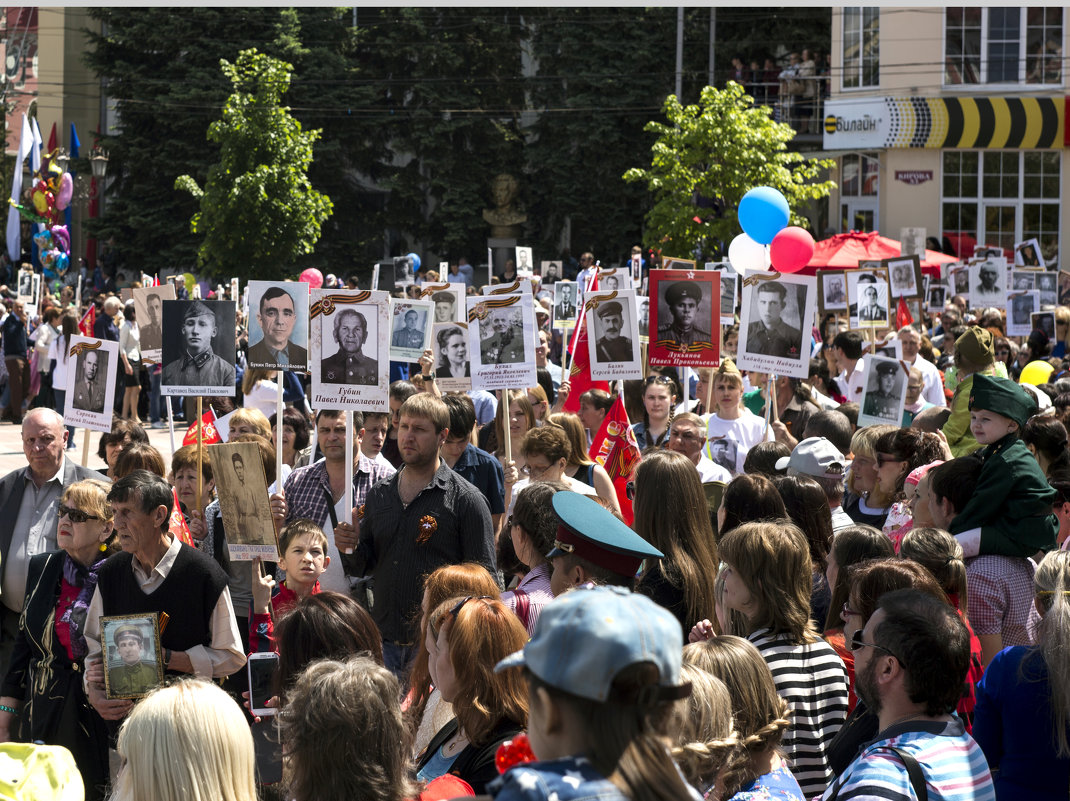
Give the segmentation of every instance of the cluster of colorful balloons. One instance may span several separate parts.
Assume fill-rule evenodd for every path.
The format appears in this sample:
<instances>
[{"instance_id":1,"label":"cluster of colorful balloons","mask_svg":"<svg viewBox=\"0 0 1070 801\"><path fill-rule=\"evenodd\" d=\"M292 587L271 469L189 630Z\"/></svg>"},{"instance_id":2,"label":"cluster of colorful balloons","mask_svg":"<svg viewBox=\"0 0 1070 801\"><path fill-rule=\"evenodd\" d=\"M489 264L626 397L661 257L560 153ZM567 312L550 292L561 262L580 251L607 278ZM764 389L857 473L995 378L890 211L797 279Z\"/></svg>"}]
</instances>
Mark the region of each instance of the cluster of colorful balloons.
<instances>
[{"instance_id":1,"label":"cluster of colorful balloons","mask_svg":"<svg viewBox=\"0 0 1070 801\"><path fill-rule=\"evenodd\" d=\"M790 212L786 198L781 192L771 187L758 187L748 191L739 203L738 218L744 232L733 239L729 246L728 258L733 268L740 274L769 271L771 267L782 273L794 273L805 267L813 256L815 244L813 238L806 230L796 226L789 226Z\"/></svg>"},{"instance_id":2,"label":"cluster of colorful balloons","mask_svg":"<svg viewBox=\"0 0 1070 801\"><path fill-rule=\"evenodd\" d=\"M60 277L65 273L69 266L70 237L67 227L62 225L55 225L50 228L35 234L32 238L38 247L40 260L47 280L54 280Z\"/></svg>"}]
</instances>

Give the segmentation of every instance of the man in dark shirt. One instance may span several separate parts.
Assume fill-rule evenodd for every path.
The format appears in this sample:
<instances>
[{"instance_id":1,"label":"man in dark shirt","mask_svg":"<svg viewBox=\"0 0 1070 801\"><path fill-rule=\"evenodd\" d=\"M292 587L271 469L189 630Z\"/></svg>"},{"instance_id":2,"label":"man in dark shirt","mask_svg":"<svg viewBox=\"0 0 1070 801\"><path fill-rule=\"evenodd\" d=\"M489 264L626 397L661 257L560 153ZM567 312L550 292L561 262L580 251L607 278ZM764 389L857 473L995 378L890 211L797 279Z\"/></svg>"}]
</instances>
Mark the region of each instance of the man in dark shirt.
<instances>
[{"instance_id":1,"label":"man in dark shirt","mask_svg":"<svg viewBox=\"0 0 1070 801\"><path fill-rule=\"evenodd\" d=\"M30 378L29 373L29 363L27 358L28 340L26 329L27 316L22 301L15 300L10 312L3 322L2 329L4 359L9 376L10 402L0 417L21 426L23 418L22 406L25 390L29 389Z\"/></svg>"},{"instance_id":2,"label":"man in dark shirt","mask_svg":"<svg viewBox=\"0 0 1070 801\"><path fill-rule=\"evenodd\" d=\"M449 433L449 412L442 400L422 392L407 399L401 407L397 441L404 465L394 476L373 486L367 496L359 529L353 572L374 577L373 617L383 637L384 664L396 674L403 673L414 650L417 631L414 622L418 616L424 577L442 565L478 562L495 574L495 548L491 517L487 502L477 489L444 464L438 453ZM346 547L339 536L339 547Z\"/></svg>"},{"instance_id":3,"label":"man in dark shirt","mask_svg":"<svg viewBox=\"0 0 1070 801\"><path fill-rule=\"evenodd\" d=\"M471 434L476 424L475 406L470 398L461 394L449 394L442 397L449 411L449 433L440 451L440 458L451 468L479 490L488 501L495 532L499 531L504 510L504 472L497 458L471 443Z\"/></svg>"}]
</instances>

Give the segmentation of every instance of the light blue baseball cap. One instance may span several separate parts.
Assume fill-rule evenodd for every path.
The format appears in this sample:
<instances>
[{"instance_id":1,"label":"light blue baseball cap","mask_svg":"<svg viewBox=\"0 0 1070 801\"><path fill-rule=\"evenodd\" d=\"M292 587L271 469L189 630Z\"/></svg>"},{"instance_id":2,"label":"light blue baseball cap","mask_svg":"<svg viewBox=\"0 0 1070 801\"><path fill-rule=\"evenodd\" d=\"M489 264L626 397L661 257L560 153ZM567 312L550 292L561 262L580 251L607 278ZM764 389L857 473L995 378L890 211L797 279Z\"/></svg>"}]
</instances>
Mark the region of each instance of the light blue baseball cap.
<instances>
[{"instance_id":1,"label":"light blue baseball cap","mask_svg":"<svg viewBox=\"0 0 1070 801\"><path fill-rule=\"evenodd\" d=\"M657 700L681 699L690 693L690 684L681 684L683 632L679 622L670 612L646 597L616 586L569 590L542 609L533 637L524 648L496 664L495 671L525 665L545 684L576 696L599 702L608 701L614 679L624 668L649 661L658 669Z\"/></svg>"}]
</instances>

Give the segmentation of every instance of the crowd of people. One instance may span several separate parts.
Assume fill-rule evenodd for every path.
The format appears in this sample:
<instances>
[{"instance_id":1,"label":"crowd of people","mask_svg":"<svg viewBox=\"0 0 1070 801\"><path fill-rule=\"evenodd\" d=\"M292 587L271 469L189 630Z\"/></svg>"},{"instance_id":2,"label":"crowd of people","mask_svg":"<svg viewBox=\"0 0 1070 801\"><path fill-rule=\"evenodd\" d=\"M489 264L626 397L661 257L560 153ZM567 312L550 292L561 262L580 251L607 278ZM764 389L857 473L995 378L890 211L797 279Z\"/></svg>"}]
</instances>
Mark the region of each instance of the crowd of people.
<instances>
[{"instance_id":1,"label":"crowd of people","mask_svg":"<svg viewBox=\"0 0 1070 801\"><path fill-rule=\"evenodd\" d=\"M233 559L210 459L194 444L165 455L151 444L135 394L118 393L114 430L100 437L99 470L78 466L65 454L72 437L55 403L23 403L9 374L11 419L20 421L27 464L0 479L0 741L42 744L53 760L74 757L69 779L89 798L331 801L367 797L391 801L485 795L510 801L581 799L754 801L868 798L974 800L1060 797L1070 785L1070 682L1063 661L1070 636L1070 377L1065 356L1070 310L1057 309L1061 340L1007 338L1000 310L966 308L956 297L932 323L879 333L878 348L899 342L909 391L901 425L857 425L874 342L832 319L815 327L808 380L740 371L734 360L738 326L725 326L721 364L713 369L650 368L647 378L580 393L578 414L563 411L573 383L562 374L548 297L538 297L538 384L508 393L440 391L429 352L415 365L393 365L388 415L310 408L299 375L244 373L238 399L205 399L228 423L228 441L255 444L267 477L283 462L283 481L257 500L277 528L278 561ZM628 409L641 457L623 492L589 450L619 395ZM27 356L39 327L73 315L61 302L36 321L9 314ZM267 700L250 698L249 664L266 656L278 659ZM119 330L137 327L116 296L99 297L101 315ZM158 614L158 642L111 620ZM281 420L260 397L292 389ZM119 383L138 359L126 339Z\"/></svg>"}]
</instances>

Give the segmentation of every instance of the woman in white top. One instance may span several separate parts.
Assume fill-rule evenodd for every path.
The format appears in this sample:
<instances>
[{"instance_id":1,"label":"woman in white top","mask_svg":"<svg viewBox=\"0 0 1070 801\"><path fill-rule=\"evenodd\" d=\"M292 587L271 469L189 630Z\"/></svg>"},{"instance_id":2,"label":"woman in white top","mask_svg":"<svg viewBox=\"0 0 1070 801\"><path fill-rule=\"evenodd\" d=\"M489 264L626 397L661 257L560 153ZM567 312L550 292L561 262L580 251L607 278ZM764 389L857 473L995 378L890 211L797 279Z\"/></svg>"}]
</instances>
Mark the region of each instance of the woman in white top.
<instances>
[{"instance_id":1,"label":"woman in white top","mask_svg":"<svg viewBox=\"0 0 1070 801\"><path fill-rule=\"evenodd\" d=\"M725 359L713 375L713 412L708 419L708 441L704 450L706 456L727 469L733 476L742 472L747 454L752 447L765 440L773 441L772 428L766 426L764 419L752 413L742 405L743 385L742 375L731 359Z\"/></svg>"},{"instance_id":2,"label":"woman in white top","mask_svg":"<svg viewBox=\"0 0 1070 801\"><path fill-rule=\"evenodd\" d=\"M276 413L279 384L269 379L276 377L277 371L254 368L246 368L242 378L242 391L244 398L243 405L247 408L255 408L262 412L267 418Z\"/></svg>"},{"instance_id":3,"label":"woman in white top","mask_svg":"<svg viewBox=\"0 0 1070 801\"><path fill-rule=\"evenodd\" d=\"M48 356L50 364L54 364L52 371L52 385L55 403L55 410L62 415L65 408L65 399L68 386L70 338L80 333L78 325L79 319L77 312L72 309L67 311L62 315L60 323L60 333L51 340ZM74 426L66 426L69 434L67 447L71 449L75 447Z\"/></svg>"},{"instance_id":4,"label":"woman in white top","mask_svg":"<svg viewBox=\"0 0 1070 801\"><path fill-rule=\"evenodd\" d=\"M141 363L140 334L136 319L134 304L130 301L123 311L124 319L119 332L119 351L125 373L124 391L121 416L141 425L138 415L138 401L141 390Z\"/></svg>"}]
</instances>

